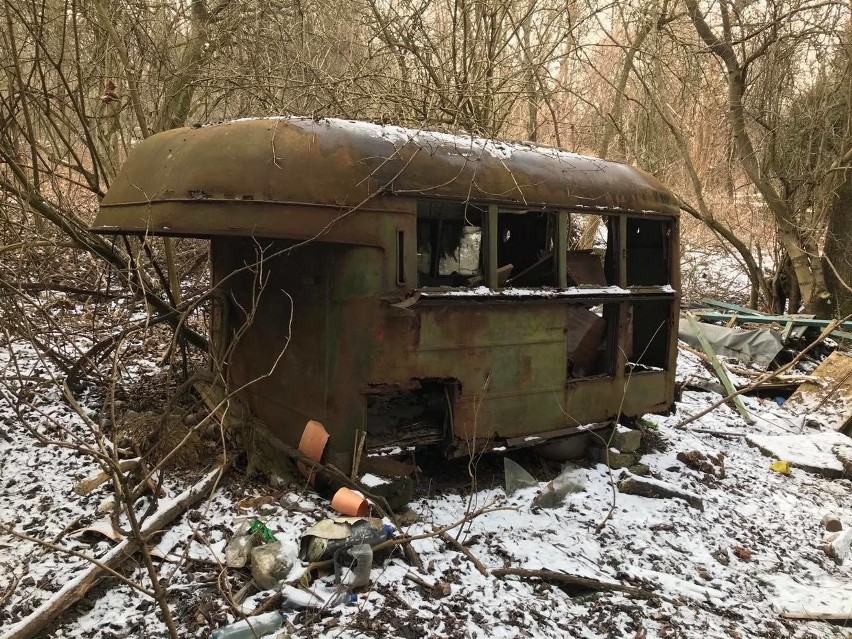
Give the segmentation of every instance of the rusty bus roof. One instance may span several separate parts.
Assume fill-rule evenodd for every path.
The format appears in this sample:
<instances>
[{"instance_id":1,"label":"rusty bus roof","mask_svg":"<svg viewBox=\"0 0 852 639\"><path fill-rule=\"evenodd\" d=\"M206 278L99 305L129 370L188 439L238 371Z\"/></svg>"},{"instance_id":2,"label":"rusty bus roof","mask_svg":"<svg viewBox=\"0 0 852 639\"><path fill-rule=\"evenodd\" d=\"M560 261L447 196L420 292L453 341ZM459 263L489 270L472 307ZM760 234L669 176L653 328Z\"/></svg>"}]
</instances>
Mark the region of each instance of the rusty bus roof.
<instances>
[{"instance_id":1,"label":"rusty bus roof","mask_svg":"<svg viewBox=\"0 0 852 639\"><path fill-rule=\"evenodd\" d=\"M166 131L150 137L135 147L101 204L92 230L104 233L145 233L199 236L257 234L274 237L288 237L284 228L276 230L276 218L299 214L279 205L328 206L342 209L369 208L383 196L399 196L496 204L514 208L633 212L669 216L679 214L675 197L655 178L632 166L525 143L505 142L349 120L283 117L242 120Z\"/></svg>"}]
</instances>

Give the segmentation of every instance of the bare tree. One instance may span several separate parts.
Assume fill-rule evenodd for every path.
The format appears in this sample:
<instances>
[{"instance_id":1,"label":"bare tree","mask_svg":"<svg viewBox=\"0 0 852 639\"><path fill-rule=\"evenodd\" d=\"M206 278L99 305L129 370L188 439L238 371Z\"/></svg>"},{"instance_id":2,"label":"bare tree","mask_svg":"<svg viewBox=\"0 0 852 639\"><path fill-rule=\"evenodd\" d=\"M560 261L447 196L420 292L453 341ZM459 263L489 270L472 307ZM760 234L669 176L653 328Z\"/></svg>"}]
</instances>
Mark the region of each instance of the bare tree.
<instances>
[{"instance_id":1,"label":"bare tree","mask_svg":"<svg viewBox=\"0 0 852 639\"><path fill-rule=\"evenodd\" d=\"M778 176L778 167L773 164L772 140L778 116L783 106L777 93L769 111L749 111L749 102L761 73L768 79L767 85L777 86L781 76L802 75L795 65L801 61L788 51L789 47L806 46L811 38L829 37L838 20L837 6L830 3L794 2L774 2L763 5L739 5L722 0L711 5L715 13L711 15L701 10L696 0L685 0L690 19L701 41L722 66L726 85L728 108L727 120L740 166L771 212L807 309L821 316L831 316L835 310L822 263L820 245L826 221L816 219L797 209L785 195L782 176ZM779 55L788 61L785 65L774 64Z\"/></svg>"}]
</instances>

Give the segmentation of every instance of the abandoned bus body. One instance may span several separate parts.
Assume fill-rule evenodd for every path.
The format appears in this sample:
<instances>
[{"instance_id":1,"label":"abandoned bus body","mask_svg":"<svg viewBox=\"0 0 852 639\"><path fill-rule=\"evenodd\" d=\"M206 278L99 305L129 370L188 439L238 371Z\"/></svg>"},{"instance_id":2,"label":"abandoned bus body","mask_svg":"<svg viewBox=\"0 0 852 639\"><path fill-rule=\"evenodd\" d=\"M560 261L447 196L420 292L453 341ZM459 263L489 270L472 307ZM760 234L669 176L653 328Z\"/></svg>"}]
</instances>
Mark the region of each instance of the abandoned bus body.
<instances>
[{"instance_id":1,"label":"abandoned bus body","mask_svg":"<svg viewBox=\"0 0 852 639\"><path fill-rule=\"evenodd\" d=\"M221 292L211 349L222 357L227 380L256 418L285 443L296 445L308 419L322 422L330 434L328 457L341 468L350 466L357 432L367 431L367 447L442 445L449 455L464 455L498 446L540 443L619 418L667 410L673 402L679 286L678 208L674 197L658 180L630 166L543 147L339 120L290 117L248 120L172 130L150 137L135 148L102 202L94 227L97 232L209 238L213 285ZM578 250L578 237L599 221L593 250Z\"/></svg>"}]
</instances>

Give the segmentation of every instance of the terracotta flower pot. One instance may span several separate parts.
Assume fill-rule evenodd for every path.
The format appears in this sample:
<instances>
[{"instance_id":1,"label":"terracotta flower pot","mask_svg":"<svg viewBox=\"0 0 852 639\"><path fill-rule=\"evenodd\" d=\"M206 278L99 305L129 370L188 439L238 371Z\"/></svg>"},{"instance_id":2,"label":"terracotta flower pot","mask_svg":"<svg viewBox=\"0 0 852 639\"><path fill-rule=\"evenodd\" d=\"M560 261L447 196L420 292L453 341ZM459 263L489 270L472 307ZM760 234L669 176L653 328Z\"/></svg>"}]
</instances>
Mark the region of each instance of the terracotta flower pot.
<instances>
[{"instance_id":1,"label":"terracotta flower pot","mask_svg":"<svg viewBox=\"0 0 852 639\"><path fill-rule=\"evenodd\" d=\"M331 507L338 512L346 516L359 517L365 517L369 515L370 511L369 502L361 495L354 491L344 487L339 489L334 495L331 502Z\"/></svg>"},{"instance_id":2,"label":"terracotta flower pot","mask_svg":"<svg viewBox=\"0 0 852 639\"><path fill-rule=\"evenodd\" d=\"M298 450L306 456L316 461L321 461L326 446L329 439L329 435L323 425L319 421L311 420L307 422L299 443ZM302 475L307 478L310 484L313 485L315 474L309 466L301 462L297 462L297 466Z\"/></svg>"}]
</instances>

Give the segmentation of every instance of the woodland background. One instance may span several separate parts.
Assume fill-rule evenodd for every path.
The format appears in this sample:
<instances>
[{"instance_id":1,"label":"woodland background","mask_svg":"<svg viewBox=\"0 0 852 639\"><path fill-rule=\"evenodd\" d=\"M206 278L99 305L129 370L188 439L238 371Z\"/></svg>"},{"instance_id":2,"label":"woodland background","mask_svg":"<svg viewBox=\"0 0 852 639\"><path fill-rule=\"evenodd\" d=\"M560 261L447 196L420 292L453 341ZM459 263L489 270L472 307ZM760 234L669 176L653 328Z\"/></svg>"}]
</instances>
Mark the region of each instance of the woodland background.
<instances>
[{"instance_id":1,"label":"woodland background","mask_svg":"<svg viewBox=\"0 0 852 639\"><path fill-rule=\"evenodd\" d=\"M849 2L820 0L607 2L603 0L318 0L138 2L108 0L4 0L0 14L0 285L11 294L62 287L103 292L104 282L143 291L151 308L162 314L183 303L177 282L204 272L203 246L187 240L148 240L145 245L91 235L85 228L129 151L138 140L170 127L241 117L291 114L353 118L532 141L632 163L663 179L683 200L685 254L693 248L730 254L749 278L751 307L840 317L852 311L852 242L852 7Z\"/></svg>"},{"instance_id":2,"label":"woodland background","mask_svg":"<svg viewBox=\"0 0 852 639\"><path fill-rule=\"evenodd\" d=\"M118 457L120 442L129 441L157 460L147 478L169 462L182 469L209 457L224 435L208 426L213 416L187 400L191 363L206 352L207 244L198 240L97 236L87 230L101 200L134 144L157 132L178 126L237 118L288 114L360 119L545 144L634 164L658 177L679 196L683 212L684 299L708 294L763 310L845 317L852 313L852 9L851 0L630 0L176 0L0 0L0 400L0 437L17 451L0 458L7 465L6 493L28 472L46 514L14 505L18 520L33 511L33 521L0 525L0 531L16 539L18 569L1 585L0 604L12 601L11 619L32 613L31 588L50 592L52 569L36 584L32 549L45 542L20 532L46 526L57 543L70 529L51 501L70 489L54 453L71 450L62 463L98 465L111 476L116 503L128 519L128 540L139 544L151 591L130 585L157 602L163 625L174 638L189 624L199 632L225 622L224 612L197 614L170 603L145 544L147 537L134 512L137 495ZM137 437L127 413L150 415L163 415ZM753 493L752 461L739 467L743 493ZM717 287L720 269L747 285L734 290ZM826 496L819 492L807 512L814 522ZM782 547L805 547L781 534ZM734 533L726 529L710 537L721 540ZM178 402L190 402L175 419Z\"/></svg>"}]
</instances>

